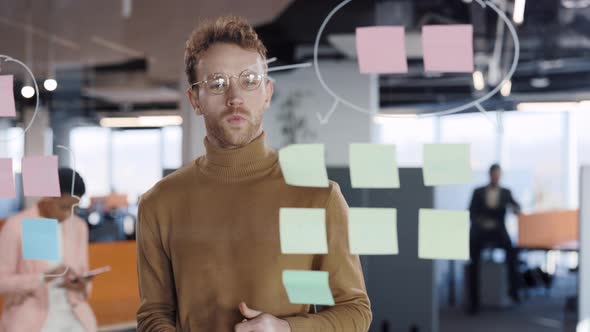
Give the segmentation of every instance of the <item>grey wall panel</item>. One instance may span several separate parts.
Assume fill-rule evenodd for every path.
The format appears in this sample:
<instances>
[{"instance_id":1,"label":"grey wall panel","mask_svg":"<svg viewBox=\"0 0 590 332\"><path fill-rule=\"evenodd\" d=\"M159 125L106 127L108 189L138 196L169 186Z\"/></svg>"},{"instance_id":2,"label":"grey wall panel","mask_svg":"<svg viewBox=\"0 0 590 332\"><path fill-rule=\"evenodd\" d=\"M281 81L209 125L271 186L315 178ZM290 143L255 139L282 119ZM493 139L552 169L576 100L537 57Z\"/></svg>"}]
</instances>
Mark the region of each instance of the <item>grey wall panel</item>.
<instances>
[{"instance_id":1,"label":"grey wall panel","mask_svg":"<svg viewBox=\"0 0 590 332\"><path fill-rule=\"evenodd\" d=\"M418 259L418 209L423 208L434 208L434 196L433 187L424 187L421 169L400 169L400 178L401 188L397 189L360 190L351 188L347 168L329 169L328 175L340 185L350 207L393 207L398 209L398 221L399 255L389 256L361 256L369 295L373 310L373 322L370 332L384 331L383 324L388 324L390 332L406 332L411 331L438 332L438 309L435 288L434 261Z\"/></svg>"}]
</instances>

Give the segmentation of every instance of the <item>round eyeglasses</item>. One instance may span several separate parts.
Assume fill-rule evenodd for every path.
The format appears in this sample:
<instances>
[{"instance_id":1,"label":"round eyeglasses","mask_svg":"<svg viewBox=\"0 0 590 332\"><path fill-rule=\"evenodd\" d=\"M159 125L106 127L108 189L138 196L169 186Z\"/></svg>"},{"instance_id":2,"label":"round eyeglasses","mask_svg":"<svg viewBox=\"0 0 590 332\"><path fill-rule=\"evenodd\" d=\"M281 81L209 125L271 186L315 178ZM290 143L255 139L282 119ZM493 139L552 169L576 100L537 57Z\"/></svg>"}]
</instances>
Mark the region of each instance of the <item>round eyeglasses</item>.
<instances>
[{"instance_id":1,"label":"round eyeglasses","mask_svg":"<svg viewBox=\"0 0 590 332\"><path fill-rule=\"evenodd\" d=\"M243 71L237 76L230 75L223 73L215 73L207 77L207 79L191 84L190 88L204 84L209 92L216 94L223 94L229 89L231 78L236 78L239 84L244 90L251 91L256 90L260 86L266 75L267 74L260 74L254 71L248 69Z\"/></svg>"}]
</instances>

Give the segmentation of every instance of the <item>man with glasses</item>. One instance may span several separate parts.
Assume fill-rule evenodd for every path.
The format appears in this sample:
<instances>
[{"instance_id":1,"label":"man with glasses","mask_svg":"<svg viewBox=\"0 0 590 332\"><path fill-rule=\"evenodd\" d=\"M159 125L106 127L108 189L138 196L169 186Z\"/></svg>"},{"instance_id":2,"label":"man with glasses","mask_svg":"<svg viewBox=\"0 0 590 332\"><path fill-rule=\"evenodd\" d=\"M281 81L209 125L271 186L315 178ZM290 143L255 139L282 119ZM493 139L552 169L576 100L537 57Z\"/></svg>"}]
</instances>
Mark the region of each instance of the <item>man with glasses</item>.
<instances>
[{"instance_id":1,"label":"man with glasses","mask_svg":"<svg viewBox=\"0 0 590 332\"><path fill-rule=\"evenodd\" d=\"M205 146L206 154L162 180L143 196L140 203L137 238L138 250L138 268L141 305L138 314L138 331L234 331L243 332L295 331L367 331L371 321L371 310L358 257L349 253L347 229L347 205L336 183L331 182L327 189L286 186L278 161L277 153L266 145L262 122L263 113L268 109L273 93L273 84L266 75L266 49L251 26L241 17L222 17L199 25L187 42L185 52L186 72L190 86L187 95L197 115L203 116L206 128ZM325 208L328 240L328 255L283 255L280 248L279 211L280 207ZM282 283L282 271L287 270L323 270L329 273L329 283L336 304L312 314L310 305L291 304Z\"/></svg>"}]
</instances>

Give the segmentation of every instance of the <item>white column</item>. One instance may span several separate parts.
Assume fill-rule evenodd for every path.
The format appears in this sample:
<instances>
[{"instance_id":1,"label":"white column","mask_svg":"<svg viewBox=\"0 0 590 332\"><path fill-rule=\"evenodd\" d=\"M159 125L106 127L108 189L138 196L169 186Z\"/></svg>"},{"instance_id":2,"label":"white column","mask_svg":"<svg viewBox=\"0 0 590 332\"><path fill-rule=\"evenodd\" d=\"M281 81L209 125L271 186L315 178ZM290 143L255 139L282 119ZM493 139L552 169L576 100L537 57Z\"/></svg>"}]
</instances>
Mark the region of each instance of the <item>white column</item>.
<instances>
[{"instance_id":1,"label":"white column","mask_svg":"<svg viewBox=\"0 0 590 332\"><path fill-rule=\"evenodd\" d=\"M578 190L579 178L578 153L578 145L577 132L575 123L577 110L571 110L573 111L564 112L563 125L563 169L564 183L565 203L567 208L574 209L578 207Z\"/></svg>"},{"instance_id":2,"label":"white column","mask_svg":"<svg viewBox=\"0 0 590 332\"><path fill-rule=\"evenodd\" d=\"M579 276L578 283L579 287L578 294L578 325L577 332L590 332L590 166L582 167L580 185L580 214L579 218L580 228L580 237L579 242L580 246L579 255Z\"/></svg>"},{"instance_id":3,"label":"white column","mask_svg":"<svg viewBox=\"0 0 590 332\"><path fill-rule=\"evenodd\" d=\"M369 85L369 106L371 111L375 114L379 113L380 109L380 101L379 78L379 74L371 74L369 77L370 80ZM371 143L379 143L379 125L375 123L373 115L371 116L369 121L370 131L370 137Z\"/></svg>"},{"instance_id":4,"label":"white column","mask_svg":"<svg viewBox=\"0 0 590 332\"><path fill-rule=\"evenodd\" d=\"M52 146L52 139L51 130L49 126L49 114L45 108L40 107L32 124L28 131L25 133L24 144L24 156L42 156L51 154ZM34 108L29 108L24 111L24 125L26 128L34 114ZM38 198L25 197L25 209L33 205L38 199Z\"/></svg>"}]
</instances>

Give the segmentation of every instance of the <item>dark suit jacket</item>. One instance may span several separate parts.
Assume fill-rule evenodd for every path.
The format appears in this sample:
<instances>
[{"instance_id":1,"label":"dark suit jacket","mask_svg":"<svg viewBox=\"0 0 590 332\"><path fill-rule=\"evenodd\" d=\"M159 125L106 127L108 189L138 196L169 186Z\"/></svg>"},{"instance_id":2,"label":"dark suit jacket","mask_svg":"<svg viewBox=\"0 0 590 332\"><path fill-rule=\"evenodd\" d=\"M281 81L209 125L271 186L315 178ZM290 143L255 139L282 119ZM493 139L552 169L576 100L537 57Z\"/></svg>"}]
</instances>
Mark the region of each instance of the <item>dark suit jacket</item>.
<instances>
[{"instance_id":1,"label":"dark suit jacket","mask_svg":"<svg viewBox=\"0 0 590 332\"><path fill-rule=\"evenodd\" d=\"M493 219L499 226L504 227L504 222L507 208L511 207L516 210L520 211L520 206L513 198L510 190L505 188L500 188L499 201L497 208L490 208L486 206L486 188L489 186L485 186L476 189L473 193L469 209L470 211L470 217L472 225L478 220L485 219Z\"/></svg>"}]
</instances>

